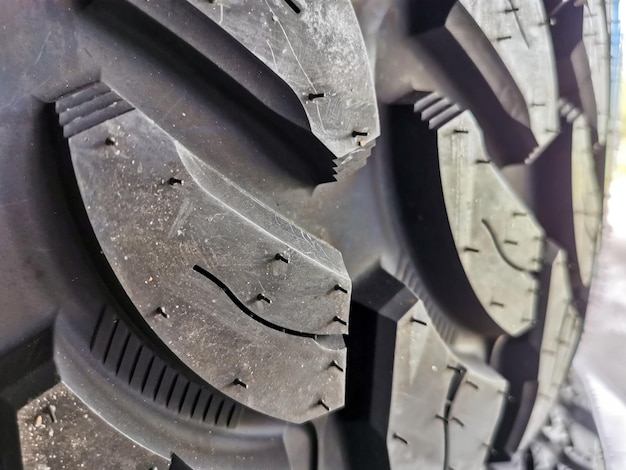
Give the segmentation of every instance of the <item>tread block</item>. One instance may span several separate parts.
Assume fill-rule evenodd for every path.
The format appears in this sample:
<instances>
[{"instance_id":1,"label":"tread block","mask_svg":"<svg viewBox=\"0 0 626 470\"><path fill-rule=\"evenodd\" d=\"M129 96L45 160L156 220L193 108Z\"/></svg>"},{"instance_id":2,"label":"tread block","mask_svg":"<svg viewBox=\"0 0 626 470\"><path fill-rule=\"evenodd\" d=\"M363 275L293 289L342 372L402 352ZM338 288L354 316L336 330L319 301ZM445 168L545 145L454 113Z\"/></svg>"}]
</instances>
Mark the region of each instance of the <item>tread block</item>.
<instances>
[{"instance_id":1,"label":"tread block","mask_svg":"<svg viewBox=\"0 0 626 470\"><path fill-rule=\"evenodd\" d=\"M538 385L535 403L523 437L519 447L526 447L534 438L543 424L550 410L558 398L559 390L566 377L577 345L582 331L582 321L573 303L566 256L562 250L557 255L553 263L544 325L540 351L538 375L537 379Z\"/></svg>"},{"instance_id":2,"label":"tread block","mask_svg":"<svg viewBox=\"0 0 626 470\"><path fill-rule=\"evenodd\" d=\"M508 397L507 383L499 374L482 362L472 357L461 356L459 361L467 367L460 381L450 408L448 423L448 430L450 446L448 461L449 468L458 469L473 469L476 462L485 462L491 454L491 446L503 409L504 404Z\"/></svg>"},{"instance_id":3,"label":"tread block","mask_svg":"<svg viewBox=\"0 0 626 470\"><path fill-rule=\"evenodd\" d=\"M609 30L607 26L607 14L604 0L588 0L584 5L582 38L590 65L591 80L593 87L597 116L590 116L590 123L596 123L598 136L598 142L602 145L606 144L609 125L610 113L610 70L611 66Z\"/></svg>"},{"instance_id":4,"label":"tread block","mask_svg":"<svg viewBox=\"0 0 626 470\"><path fill-rule=\"evenodd\" d=\"M368 381L377 385L366 403L351 402L349 394L347 412L370 428L383 441L378 448L360 456L366 463L376 461L389 468L469 468L478 468L484 462L500 413L500 407L505 397L507 382L494 371L483 365L479 366L474 358L456 356L443 341L433 326L423 304L402 283L380 268L376 268L355 287L350 353L357 355L373 348L373 368L369 371L360 370L352 373L362 375L369 372ZM454 426L462 426L461 432L454 430ZM489 413L489 418L484 420L484 412ZM490 411L485 411L488 402Z\"/></svg>"},{"instance_id":5,"label":"tread block","mask_svg":"<svg viewBox=\"0 0 626 470\"><path fill-rule=\"evenodd\" d=\"M571 125L564 118L563 133L534 160L529 167L533 185L533 210L549 238L553 240L567 252L573 289L580 295L585 296L592 276L594 258L598 245L603 206L603 196L597 177L592 146L592 132L585 114L580 114L574 106L565 102L561 105L563 112L572 119Z\"/></svg>"},{"instance_id":6,"label":"tread block","mask_svg":"<svg viewBox=\"0 0 626 470\"><path fill-rule=\"evenodd\" d=\"M542 100L540 90L532 89L531 95L538 94L538 102L530 101L531 107L510 69L498 52L496 43L509 43L513 36L507 34L490 38L482 29L468 9L478 10L487 17L486 21L496 24L502 21L499 17L505 15L504 10L499 14L492 13L489 6L470 0L466 2L455 2L449 11L444 25L411 38L420 46L412 49L417 60L428 65L424 71L414 72L410 83L416 82L419 90L435 90L443 96L453 97L453 101L458 104L460 109L469 109L480 124L495 162L500 166L524 162L546 140L551 140L558 129L558 116L555 96L550 106ZM408 6L411 16L424 16L422 2L413 2ZM549 126L539 118L534 124L531 116L548 117L556 126ZM395 74L394 65L383 60L383 65L389 69L379 73ZM526 63L515 56L515 67L523 68ZM448 111L451 118L456 112ZM552 91L555 85L553 74ZM542 134L536 137L535 132Z\"/></svg>"},{"instance_id":7,"label":"tread block","mask_svg":"<svg viewBox=\"0 0 626 470\"><path fill-rule=\"evenodd\" d=\"M502 329L511 335L520 335L533 324L538 285L532 274L540 269L544 235L543 231L528 209L508 186L490 160L485 148L480 130L470 114L465 112L438 130L438 144L441 179L448 218L459 256L471 285L485 310Z\"/></svg>"},{"instance_id":8,"label":"tread block","mask_svg":"<svg viewBox=\"0 0 626 470\"><path fill-rule=\"evenodd\" d=\"M527 447L536 437L554 404L571 363L572 358L580 337L582 321L575 307L566 252L552 242L548 242L546 250L546 262L539 276L541 287L536 326L521 338L500 338L494 347L492 363L510 382L512 399L507 405L499 435L496 442L496 448L501 457L514 455L517 449Z\"/></svg>"},{"instance_id":9,"label":"tread block","mask_svg":"<svg viewBox=\"0 0 626 470\"><path fill-rule=\"evenodd\" d=\"M293 224L236 186L179 144L136 109L69 136L68 145L78 185L90 222L106 259L137 310L174 353L207 382L235 400L274 417L301 423L343 405L344 376L329 366L333 361L345 365L345 349L341 335L347 332L351 284L339 252ZM165 370L153 370L148 383L156 398ZM293 381L280 387L277 395L269 396L263 391L282 381L287 373ZM162 399L167 403L168 389Z\"/></svg>"},{"instance_id":10,"label":"tread block","mask_svg":"<svg viewBox=\"0 0 626 470\"><path fill-rule=\"evenodd\" d=\"M540 147L550 142L559 128L557 79L549 23L542 0L499 0L487 3L476 0L460 0L487 37L510 72L523 95L528 108L531 128Z\"/></svg>"},{"instance_id":11,"label":"tread block","mask_svg":"<svg viewBox=\"0 0 626 470\"><path fill-rule=\"evenodd\" d=\"M584 285L589 286L592 277L593 265L598 246L600 230L602 220L603 202L602 191L598 184L596 177L591 137L591 131L584 115L579 115L572 122L572 207L574 215L574 233L579 272Z\"/></svg>"},{"instance_id":12,"label":"tread block","mask_svg":"<svg viewBox=\"0 0 626 470\"><path fill-rule=\"evenodd\" d=\"M366 50L358 23L350 1L318 2L297 3L281 0L222 2L207 2L203 0L188 0L200 13L205 15L239 42L272 71L288 84L300 101L308 119L311 132L328 148L335 158L328 166L329 175L339 179L352 173L364 165L380 132L376 96ZM146 9L142 1L128 0L141 9Z\"/></svg>"}]
</instances>

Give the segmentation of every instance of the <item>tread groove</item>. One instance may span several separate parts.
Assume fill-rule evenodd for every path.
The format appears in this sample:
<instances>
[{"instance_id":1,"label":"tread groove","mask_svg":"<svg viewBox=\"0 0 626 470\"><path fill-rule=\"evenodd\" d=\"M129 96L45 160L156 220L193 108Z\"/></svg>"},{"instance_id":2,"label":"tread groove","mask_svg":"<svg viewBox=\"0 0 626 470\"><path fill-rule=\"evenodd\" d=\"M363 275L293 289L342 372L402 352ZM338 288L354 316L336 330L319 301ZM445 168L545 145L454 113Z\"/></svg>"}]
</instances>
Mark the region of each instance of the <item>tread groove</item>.
<instances>
[{"instance_id":1,"label":"tread groove","mask_svg":"<svg viewBox=\"0 0 626 470\"><path fill-rule=\"evenodd\" d=\"M209 410L210 407L214 397L213 394L210 394L207 400L204 411L202 415L202 420L205 421L207 421L206 420Z\"/></svg>"},{"instance_id":2,"label":"tread groove","mask_svg":"<svg viewBox=\"0 0 626 470\"><path fill-rule=\"evenodd\" d=\"M119 320L116 318L117 319L113 320L114 324L113 329L108 339L107 346L106 346L103 358L103 363L106 363L109 355L114 338L119 324Z\"/></svg>"},{"instance_id":3,"label":"tread groove","mask_svg":"<svg viewBox=\"0 0 626 470\"><path fill-rule=\"evenodd\" d=\"M165 405L167 407L169 407L175 388L180 377L180 375L176 374L167 394ZM181 403L182 405L182 401L181 399Z\"/></svg>"},{"instance_id":4,"label":"tread groove","mask_svg":"<svg viewBox=\"0 0 626 470\"><path fill-rule=\"evenodd\" d=\"M93 351L100 329L101 326L104 318L107 306L106 307L106 303L102 308L99 314L93 333L90 342L90 350Z\"/></svg>"},{"instance_id":5,"label":"tread groove","mask_svg":"<svg viewBox=\"0 0 626 470\"><path fill-rule=\"evenodd\" d=\"M180 399L179 402L178 409L178 413L181 413L185 402L186 401L188 392L191 385L191 382L187 380L187 382L184 389Z\"/></svg>"},{"instance_id":6,"label":"tread groove","mask_svg":"<svg viewBox=\"0 0 626 470\"><path fill-rule=\"evenodd\" d=\"M122 363L125 357L126 351L131 337L131 333L127 331L126 337L123 344L115 369L115 374L117 375L119 374Z\"/></svg>"},{"instance_id":7,"label":"tread groove","mask_svg":"<svg viewBox=\"0 0 626 470\"><path fill-rule=\"evenodd\" d=\"M149 361L144 377L142 381L141 390L142 394L143 394L149 378L153 365L155 361L155 356L152 356Z\"/></svg>"},{"instance_id":8,"label":"tread groove","mask_svg":"<svg viewBox=\"0 0 626 470\"><path fill-rule=\"evenodd\" d=\"M195 414L196 408L198 404L199 399L202 392L202 389L198 389L198 390L192 404L189 415L192 416Z\"/></svg>"},{"instance_id":9,"label":"tread groove","mask_svg":"<svg viewBox=\"0 0 626 470\"><path fill-rule=\"evenodd\" d=\"M138 349L132 365L131 368L128 379L128 384L130 385L135 375L135 373L141 354L143 351L144 346L140 345Z\"/></svg>"},{"instance_id":10,"label":"tread groove","mask_svg":"<svg viewBox=\"0 0 626 470\"><path fill-rule=\"evenodd\" d=\"M156 400L158 395L158 393L162 385L163 379L167 370L167 366L165 365L164 364L156 382L155 389L153 393L153 400L157 401Z\"/></svg>"}]
</instances>

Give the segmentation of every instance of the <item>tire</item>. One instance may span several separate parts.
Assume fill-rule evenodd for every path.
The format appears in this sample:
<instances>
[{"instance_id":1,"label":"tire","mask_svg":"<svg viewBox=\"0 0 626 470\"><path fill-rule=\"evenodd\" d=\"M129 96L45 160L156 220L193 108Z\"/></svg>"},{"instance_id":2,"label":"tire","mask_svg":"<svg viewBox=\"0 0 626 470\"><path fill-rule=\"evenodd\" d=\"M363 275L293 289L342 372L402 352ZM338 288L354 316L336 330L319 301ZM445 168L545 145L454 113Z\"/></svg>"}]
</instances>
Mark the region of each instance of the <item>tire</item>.
<instances>
[{"instance_id":1,"label":"tire","mask_svg":"<svg viewBox=\"0 0 626 470\"><path fill-rule=\"evenodd\" d=\"M612 2L503 1L303 0L105 0L34 3L11 0L0 5L4 51L0 89L0 255L6 261L0 284L0 442L0 469L115 468L125 469L284 468L416 468L473 469L511 464L540 469L532 455L546 440L546 422L556 427L559 395L581 334L602 221L605 163L610 142ZM581 439L573 437L556 451L571 468L582 468Z\"/></svg>"}]
</instances>

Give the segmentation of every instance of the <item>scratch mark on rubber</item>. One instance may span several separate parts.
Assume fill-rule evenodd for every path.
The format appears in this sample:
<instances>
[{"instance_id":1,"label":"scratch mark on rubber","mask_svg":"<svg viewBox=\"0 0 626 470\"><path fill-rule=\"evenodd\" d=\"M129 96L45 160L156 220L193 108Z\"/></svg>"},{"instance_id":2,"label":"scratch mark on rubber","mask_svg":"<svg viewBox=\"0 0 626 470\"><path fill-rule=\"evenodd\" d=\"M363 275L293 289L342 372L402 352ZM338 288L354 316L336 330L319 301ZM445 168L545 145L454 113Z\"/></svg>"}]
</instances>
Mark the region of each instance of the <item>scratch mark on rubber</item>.
<instances>
[{"instance_id":1,"label":"scratch mark on rubber","mask_svg":"<svg viewBox=\"0 0 626 470\"><path fill-rule=\"evenodd\" d=\"M276 22L280 28L284 36L288 46L304 76L310 85L314 93L318 93L318 92L315 86L304 69L300 61L298 56L295 51L289 38L281 22L275 14L273 10L269 4L267 0L263 0L272 15L272 17L276 19ZM315 104L319 120L320 126L323 132L326 133L321 115L318 104Z\"/></svg>"},{"instance_id":2,"label":"scratch mark on rubber","mask_svg":"<svg viewBox=\"0 0 626 470\"><path fill-rule=\"evenodd\" d=\"M185 97L185 94L182 94L176 101L176 102L172 104L172 105L167 111L167 112L160 118L164 120L180 103Z\"/></svg>"},{"instance_id":3,"label":"scratch mark on rubber","mask_svg":"<svg viewBox=\"0 0 626 470\"><path fill-rule=\"evenodd\" d=\"M519 17L519 8L515 7L514 3L513 5L513 0L508 0L508 2L513 12L516 22L517 25L522 37L528 49L530 46L529 42L525 33Z\"/></svg>"},{"instance_id":4,"label":"scratch mark on rubber","mask_svg":"<svg viewBox=\"0 0 626 470\"><path fill-rule=\"evenodd\" d=\"M276 58L272 47L270 42L266 38L266 42L270 50L272 57L275 69L277 72L278 68Z\"/></svg>"},{"instance_id":5,"label":"scratch mark on rubber","mask_svg":"<svg viewBox=\"0 0 626 470\"><path fill-rule=\"evenodd\" d=\"M293 55L300 69L308 82L311 86L315 93L318 93L313 83L305 71L294 49L282 24L267 1L268 0L263 0L272 15L272 17L276 19L276 22L280 28Z\"/></svg>"},{"instance_id":6,"label":"scratch mark on rubber","mask_svg":"<svg viewBox=\"0 0 626 470\"><path fill-rule=\"evenodd\" d=\"M43 54L48 43L48 41L51 35L51 31L48 31L46 38L44 40L40 50L34 63L33 62L33 66L37 64L40 60Z\"/></svg>"}]
</instances>

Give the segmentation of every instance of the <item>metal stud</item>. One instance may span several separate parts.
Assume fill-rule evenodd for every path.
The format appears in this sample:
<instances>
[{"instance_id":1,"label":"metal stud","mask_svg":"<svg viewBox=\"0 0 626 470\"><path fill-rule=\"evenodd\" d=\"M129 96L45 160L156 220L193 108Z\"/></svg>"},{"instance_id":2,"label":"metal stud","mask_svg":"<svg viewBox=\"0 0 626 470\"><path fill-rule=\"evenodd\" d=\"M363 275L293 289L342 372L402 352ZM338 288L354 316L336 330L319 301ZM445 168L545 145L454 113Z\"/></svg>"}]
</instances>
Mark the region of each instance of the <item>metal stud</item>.
<instances>
[{"instance_id":1,"label":"metal stud","mask_svg":"<svg viewBox=\"0 0 626 470\"><path fill-rule=\"evenodd\" d=\"M331 409L329 405L322 399L319 399L317 403L319 405L326 409L328 411L332 410Z\"/></svg>"},{"instance_id":2,"label":"metal stud","mask_svg":"<svg viewBox=\"0 0 626 470\"><path fill-rule=\"evenodd\" d=\"M339 284L337 284L334 286L334 290L339 291L340 291L347 294L348 292L348 290L343 287Z\"/></svg>"},{"instance_id":3,"label":"metal stud","mask_svg":"<svg viewBox=\"0 0 626 470\"><path fill-rule=\"evenodd\" d=\"M166 311L164 307L160 306L156 308L156 313L160 315L165 318L169 318L169 314Z\"/></svg>"},{"instance_id":4,"label":"metal stud","mask_svg":"<svg viewBox=\"0 0 626 470\"><path fill-rule=\"evenodd\" d=\"M274 258L274 260L281 261L285 263L289 263L289 259L288 259L283 255L281 253L277 253Z\"/></svg>"},{"instance_id":5,"label":"metal stud","mask_svg":"<svg viewBox=\"0 0 626 470\"><path fill-rule=\"evenodd\" d=\"M235 378L233 382L234 385L238 385L246 389L248 388L248 385L239 378Z\"/></svg>"}]
</instances>

